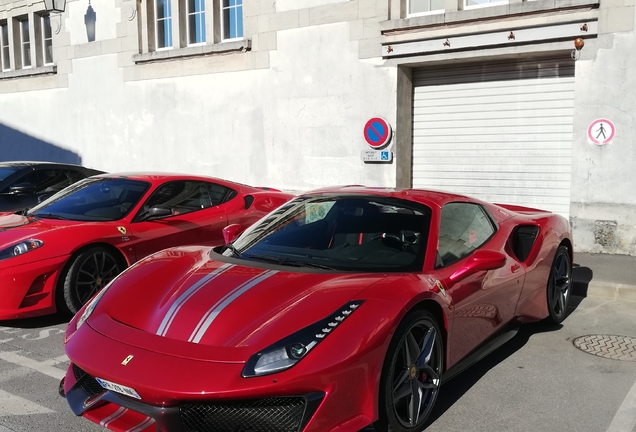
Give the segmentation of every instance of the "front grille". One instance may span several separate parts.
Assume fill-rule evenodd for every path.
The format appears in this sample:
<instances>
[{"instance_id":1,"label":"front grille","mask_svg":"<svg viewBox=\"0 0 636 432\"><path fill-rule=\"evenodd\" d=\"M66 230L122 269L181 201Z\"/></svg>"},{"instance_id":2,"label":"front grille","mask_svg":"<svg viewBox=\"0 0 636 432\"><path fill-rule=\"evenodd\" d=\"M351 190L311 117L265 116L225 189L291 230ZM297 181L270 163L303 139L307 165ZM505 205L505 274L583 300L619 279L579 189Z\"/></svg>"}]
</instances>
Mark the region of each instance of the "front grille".
<instances>
[{"instance_id":1,"label":"front grille","mask_svg":"<svg viewBox=\"0 0 636 432\"><path fill-rule=\"evenodd\" d=\"M102 394L105 390L95 379L86 372L77 366L78 365L73 364L73 370L75 378L79 382L81 387L87 395L91 398Z\"/></svg>"},{"instance_id":2,"label":"front grille","mask_svg":"<svg viewBox=\"0 0 636 432\"><path fill-rule=\"evenodd\" d=\"M302 397L278 397L252 400L233 401L210 403L186 403L181 405L180 409L182 422L186 432L204 431L225 432L299 432L306 404L306 399Z\"/></svg>"}]
</instances>

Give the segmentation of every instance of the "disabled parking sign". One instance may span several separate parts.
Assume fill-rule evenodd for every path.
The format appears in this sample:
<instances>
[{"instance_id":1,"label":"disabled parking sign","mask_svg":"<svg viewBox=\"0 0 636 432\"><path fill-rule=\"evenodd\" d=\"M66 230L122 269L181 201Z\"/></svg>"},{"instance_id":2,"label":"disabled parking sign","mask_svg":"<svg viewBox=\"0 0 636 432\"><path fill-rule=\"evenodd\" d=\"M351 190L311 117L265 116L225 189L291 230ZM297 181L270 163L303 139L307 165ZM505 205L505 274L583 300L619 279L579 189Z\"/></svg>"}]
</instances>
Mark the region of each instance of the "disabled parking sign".
<instances>
[{"instance_id":1,"label":"disabled parking sign","mask_svg":"<svg viewBox=\"0 0 636 432\"><path fill-rule=\"evenodd\" d=\"M393 159L393 154L391 151L383 150L363 150L361 153L361 157L362 161L367 162L391 162Z\"/></svg>"},{"instance_id":2,"label":"disabled parking sign","mask_svg":"<svg viewBox=\"0 0 636 432\"><path fill-rule=\"evenodd\" d=\"M364 127L364 138L368 145L374 149L380 149L386 146L390 142L392 134L392 129L388 121L380 117L374 117L367 121Z\"/></svg>"}]
</instances>

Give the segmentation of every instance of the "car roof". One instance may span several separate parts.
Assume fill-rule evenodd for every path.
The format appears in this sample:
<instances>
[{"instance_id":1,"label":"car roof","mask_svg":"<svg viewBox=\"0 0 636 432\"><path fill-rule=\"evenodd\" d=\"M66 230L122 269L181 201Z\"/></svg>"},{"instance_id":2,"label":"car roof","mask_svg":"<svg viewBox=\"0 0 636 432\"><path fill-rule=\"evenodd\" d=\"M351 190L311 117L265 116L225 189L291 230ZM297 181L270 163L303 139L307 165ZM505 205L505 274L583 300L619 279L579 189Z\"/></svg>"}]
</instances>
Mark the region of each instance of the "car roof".
<instances>
[{"instance_id":1,"label":"car roof","mask_svg":"<svg viewBox=\"0 0 636 432\"><path fill-rule=\"evenodd\" d=\"M42 165L50 165L71 167L80 168L86 168L77 164L61 163L57 162L41 161L7 161L5 162L0 162L0 167L24 167Z\"/></svg>"},{"instance_id":2,"label":"car roof","mask_svg":"<svg viewBox=\"0 0 636 432\"><path fill-rule=\"evenodd\" d=\"M466 201L478 203L482 203L482 201L468 196L442 191L420 189L404 188L367 187L359 185L351 185L347 186L339 186L323 188L311 191L302 195L318 194L359 195L372 195L404 199L414 201L431 206L443 206L445 203L459 201Z\"/></svg>"},{"instance_id":3,"label":"car roof","mask_svg":"<svg viewBox=\"0 0 636 432\"><path fill-rule=\"evenodd\" d=\"M123 178L135 180L154 182L160 182L172 180L185 180L208 181L212 181L223 184L230 184L235 185L238 187L246 187L251 189L255 189L253 187L234 182L227 180L209 176L196 175L179 173L161 172L123 172L121 173L109 173L101 174L92 177L107 178Z\"/></svg>"}]
</instances>

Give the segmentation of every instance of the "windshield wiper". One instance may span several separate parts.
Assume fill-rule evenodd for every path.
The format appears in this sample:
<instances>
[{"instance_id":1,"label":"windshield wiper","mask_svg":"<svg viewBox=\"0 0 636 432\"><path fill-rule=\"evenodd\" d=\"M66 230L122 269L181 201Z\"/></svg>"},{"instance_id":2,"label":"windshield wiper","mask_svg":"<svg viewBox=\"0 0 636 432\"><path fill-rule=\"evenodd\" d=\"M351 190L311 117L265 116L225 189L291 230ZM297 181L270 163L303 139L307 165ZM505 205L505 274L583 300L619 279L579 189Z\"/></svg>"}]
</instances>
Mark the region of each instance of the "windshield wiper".
<instances>
[{"instance_id":1,"label":"windshield wiper","mask_svg":"<svg viewBox=\"0 0 636 432\"><path fill-rule=\"evenodd\" d=\"M311 268L329 270L337 270L334 268L326 265L309 262L303 262L291 261L290 264L291 265L299 267Z\"/></svg>"},{"instance_id":2,"label":"windshield wiper","mask_svg":"<svg viewBox=\"0 0 636 432\"><path fill-rule=\"evenodd\" d=\"M282 257L278 257L266 255L255 254L251 254L246 256L246 258L259 260L269 262L280 265L298 267L311 268L329 270L335 270L335 268L324 265L310 262L302 261L295 261L288 258Z\"/></svg>"},{"instance_id":3,"label":"windshield wiper","mask_svg":"<svg viewBox=\"0 0 636 432\"><path fill-rule=\"evenodd\" d=\"M66 220L70 220L68 218L56 214L48 213L37 213L30 216L49 219Z\"/></svg>"}]
</instances>

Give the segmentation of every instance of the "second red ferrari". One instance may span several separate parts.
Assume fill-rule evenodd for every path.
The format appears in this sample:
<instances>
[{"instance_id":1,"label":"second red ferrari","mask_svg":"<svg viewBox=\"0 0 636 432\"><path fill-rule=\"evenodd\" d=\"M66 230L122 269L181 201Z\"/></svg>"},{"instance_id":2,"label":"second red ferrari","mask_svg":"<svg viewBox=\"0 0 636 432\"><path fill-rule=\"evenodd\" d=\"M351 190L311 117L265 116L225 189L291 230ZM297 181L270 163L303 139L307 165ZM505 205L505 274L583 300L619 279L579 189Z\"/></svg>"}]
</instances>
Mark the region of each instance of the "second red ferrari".
<instances>
[{"instance_id":1,"label":"second red ferrari","mask_svg":"<svg viewBox=\"0 0 636 432\"><path fill-rule=\"evenodd\" d=\"M258 221L225 247L186 247L167 250L145 258L108 285L70 321L65 337L66 351L71 363L61 387L73 412L114 431L214 432L355 432L370 425L382 432L417 432L423 430L440 391L440 384L509 338L518 323L545 319L558 323L565 318L571 289L572 245L568 221L557 214L509 205L494 205L460 195L420 190L385 190L345 187L324 190L299 196Z\"/></svg>"},{"instance_id":2,"label":"second red ferrari","mask_svg":"<svg viewBox=\"0 0 636 432\"><path fill-rule=\"evenodd\" d=\"M27 212L0 214L0 320L20 318L49 314L57 310L74 314L96 293L124 269L141 258L165 248L189 244L218 245L223 243L222 229L229 224L248 226L289 199L291 195L207 177L170 174L108 174L91 177L72 185Z\"/></svg>"}]
</instances>

